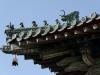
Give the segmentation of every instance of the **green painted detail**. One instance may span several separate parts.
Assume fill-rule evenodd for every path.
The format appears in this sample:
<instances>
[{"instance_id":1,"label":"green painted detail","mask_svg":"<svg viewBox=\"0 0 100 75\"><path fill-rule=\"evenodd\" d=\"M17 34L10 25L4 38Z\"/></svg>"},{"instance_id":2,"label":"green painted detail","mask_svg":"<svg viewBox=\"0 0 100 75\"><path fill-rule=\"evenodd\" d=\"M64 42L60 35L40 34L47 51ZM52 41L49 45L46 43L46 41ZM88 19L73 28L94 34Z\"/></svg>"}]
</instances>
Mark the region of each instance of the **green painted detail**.
<instances>
[{"instance_id":1,"label":"green painted detail","mask_svg":"<svg viewBox=\"0 0 100 75\"><path fill-rule=\"evenodd\" d=\"M61 15L61 19L62 21L66 21L68 25L72 25L70 24L74 21L78 22L79 20L79 12L77 11L75 11L71 13L67 15L66 16L64 12L64 15Z\"/></svg>"},{"instance_id":2,"label":"green painted detail","mask_svg":"<svg viewBox=\"0 0 100 75\"><path fill-rule=\"evenodd\" d=\"M45 26L42 30L41 35L43 36L47 34L50 30L50 26Z\"/></svg>"},{"instance_id":3,"label":"green painted detail","mask_svg":"<svg viewBox=\"0 0 100 75\"><path fill-rule=\"evenodd\" d=\"M58 24L56 25L51 26L51 30L50 33L54 33L58 28Z\"/></svg>"},{"instance_id":4,"label":"green painted detail","mask_svg":"<svg viewBox=\"0 0 100 75\"><path fill-rule=\"evenodd\" d=\"M27 37L27 35L31 35L29 32L31 29L32 31L31 30L32 36L33 35L39 32L36 30L40 29L41 33L48 32L49 31L45 29L47 29L47 27L36 27L34 28L23 28L11 29L5 30L6 35L10 38L12 38L13 34L16 34L18 38L19 37L20 37L24 36ZM76 24L79 20L79 12L77 11L75 11L67 15L65 15L65 14L60 17L62 17L62 21L66 21L67 22L66 25L70 27L71 25L75 26L73 25L77 25ZM61 29L61 26L57 24L53 26L50 26L50 31L49 29L50 33L56 32L55 31L60 27ZM47 33L45 33L45 34L46 34Z\"/></svg>"},{"instance_id":5,"label":"green painted detail","mask_svg":"<svg viewBox=\"0 0 100 75\"><path fill-rule=\"evenodd\" d=\"M7 42L9 39L9 43L10 42L17 38L17 41L21 41L22 39L26 39L30 37L30 36L35 37L39 34L40 34L41 30L41 27L38 27L34 28L27 28L19 29L21 28L12 30L6 30L5 32L7 36L6 40L7 38Z\"/></svg>"},{"instance_id":6,"label":"green painted detail","mask_svg":"<svg viewBox=\"0 0 100 75\"><path fill-rule=\"evenodd\" d=\"M13 34L18 34L24 31L27 32L30 30L34 31L39 27L35 28L22 28L24 29L20 28L12 30L11 29L9 30L5 30L5 32L7 36L11 36Z\"/></svg>"}]
</instances>

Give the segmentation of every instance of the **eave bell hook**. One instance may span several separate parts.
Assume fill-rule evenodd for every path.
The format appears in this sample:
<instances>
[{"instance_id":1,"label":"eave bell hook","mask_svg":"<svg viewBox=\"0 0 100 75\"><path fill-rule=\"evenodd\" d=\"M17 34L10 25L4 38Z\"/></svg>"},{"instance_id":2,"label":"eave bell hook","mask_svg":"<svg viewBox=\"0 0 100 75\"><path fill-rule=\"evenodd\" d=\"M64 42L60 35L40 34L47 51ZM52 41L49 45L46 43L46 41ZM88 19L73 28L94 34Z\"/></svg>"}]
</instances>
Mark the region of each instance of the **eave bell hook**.
<instances>
[{"instance_id":1,"label":"eave bell hook","mask_svg":"<svg viewBox=\"0 0 100 75\"><path fill-rule=\"evenodd\" d=\"M18 64L17 55L15 55L12 62L12 66L18 66Z\"/></svg>"}]
</instances>

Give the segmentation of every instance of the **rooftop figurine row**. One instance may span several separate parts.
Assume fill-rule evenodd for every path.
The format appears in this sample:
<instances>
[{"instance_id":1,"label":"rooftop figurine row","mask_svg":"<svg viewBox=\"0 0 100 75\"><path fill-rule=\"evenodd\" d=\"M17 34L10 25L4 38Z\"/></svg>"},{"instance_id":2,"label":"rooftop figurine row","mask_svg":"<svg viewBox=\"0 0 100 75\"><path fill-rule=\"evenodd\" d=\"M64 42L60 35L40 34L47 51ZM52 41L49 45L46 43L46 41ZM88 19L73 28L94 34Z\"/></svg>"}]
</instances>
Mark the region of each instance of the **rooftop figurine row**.
<instances>
[{"instance_id":1,"label":"rooftop figurine row","mask_svg":"<svg viewBox=\"0 0 100 75\"><path fill-rule=\"evenodd\" d=\"M8 42L11 42L12 40L17 38L17 41L21 41L23 39L27 39L31 37L31 36L34 37L35 37L39 35L44 36L48 34L48 33L51 34L55 33L56 32L61 32L65 30L67 31L68 30L72 30L74 29L73 33L76 34L80 33L81 32L85 32L89 29L87 28L89 25L89 28L96 29L100 23L100 14L99 16L96 12L92 13L90 17L82 17L81 21L80 19L79 21L79 12L77 11L75 11L71 13L67 15L66 16L64 11L64 15L61 15L62 20L61 18L61 20L64 21L63 25L57 18L56 20L56 24L52 25L49 25L47 21L45 20L46 21L42 21L44 22L44 26L42 27L38 27L36 22L34 20L32 23L32 27L28 28L25 28L23 23L21 21L20 25L21 27L16 29L13 25L12 26L10 22L10 25L7 27L10 27L10 31L9 29L5 30L5 32L7 36ZM84 28L79 28L80 26ZM65 35L64 32L63 34ZM95 19L95 23L94 21ZM91 24L92 22L92 26Z\"/></svg>"},{"instance_id":2,"label":"rooftop figurine row","mask_svg":"<svg viewBox=\"0 0 100 75\"><path fill-rule=\"evenodd\" d=\"M64 13L63 15L59 15L61 16L61 20L64 21L68 22L66 23L68 24L72 24L70 23L74 20L79 21L79 12L77 11L75 11L67 15L65 15L65 12L66 11L62 10ZM14 25L11 24L11 21L10 24L6 26L8 30L9 29L14 29ZM33 28L38 26L36 22L37 21L32 21L32 26ZM48 26L49 25L47 21L46 20L42 21L44 22L44 26ZM20 28L24 28L24 25L22 21L20 24ZM55 20L57 25L58 23L60 25L61 24L59 20L57 19Z\"/></svg>"},{"instance_id":3,"label":"rooftop figurine row","mask_svg":"<svg viewBox=\"0 0 100 75\"><path fill-rule=\"evenodd\" d=\"M100 16L100 15L95 12L92 13L90 17L84 16L86 17L82 17L80 21L79 18L79 12L77 11L75 11L71 13L66 15L64 10L61 10L65 13L63 15L59 15L61 16L61 20L68 25L66 26L68 27L72 26L76 25L76 24L81 22L82 23L88 20L88 22L92 20L97 17ZM6 26L8 30L9 29L15 29L14 25L11 24L11 21L10 24ZM33 28L38 27L38 23L37 25L36 21L32 21L32 26ZM58 19L54 20L56 21L56 24L62 25L60 21ZM44 22L44 26L48 26L49 25L47 21L46 20L42 21ZM22 21L20 24L20 28L25 28L24 24L23 23ZM99 17L99 18L100 18L100 17Z\"/></svg>"},{"instance_id":4,"label":"rooftop figurine row","mask_svg":"<svg viewBox=\"0 0 100 75\"><path fill-rule=\"evenodd\" d=\"M15 29L14 25L12 23L11 25L11 21L10 24L6 26L8 31L9 30L11 29L11 30ZM35 22L37 21L32 21L32 28L34 28L38 27L37 23ZM43 21L44 25L44 26L48 26L49 25L47 21L45 20ZM24 22L20 22L20 28L25 28L24 24L22 23ZM57 24L61 25L60 21L57 19L55 20L56 24Z\"/></svg>"}]
</instances>

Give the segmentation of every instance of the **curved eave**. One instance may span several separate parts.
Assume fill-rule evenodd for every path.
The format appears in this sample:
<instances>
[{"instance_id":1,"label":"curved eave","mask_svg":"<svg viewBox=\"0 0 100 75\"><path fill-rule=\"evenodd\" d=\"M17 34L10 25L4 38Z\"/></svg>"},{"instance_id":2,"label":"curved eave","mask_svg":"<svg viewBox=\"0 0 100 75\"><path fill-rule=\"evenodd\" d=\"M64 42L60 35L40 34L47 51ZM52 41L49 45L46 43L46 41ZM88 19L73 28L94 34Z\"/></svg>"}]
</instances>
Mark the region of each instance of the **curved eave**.
<instances>
[{"instance_id":1,"label":"curved eave","mask_svg":"<svg viewBox=\"0 0 100 75\"><path fill-rule=\"evenodd\" d=\"M31 37L33 32L31 29L30 32L29 30L24 38L25 39L27 39Z\"/></svg>"},{"instance_id":2,"label":"curved eave","mask_svg":"<svg viewBox=\"0 0 100 75\"><path fill-rule=\"evenodd\" d=\"M51 27L52 29L52 31L48 32L52 34L53 33L57 31L58 27L58 25L55 25Z\"/></svg>"},{"instance_id":3,"label":"curved eave","mask_svg":"<svg viewBox=\"0 0 100 75\"><path fill-rule=\"evenodd\" d=\"M48 32L49 34L50 28L50 26L46 26L48 27L44 27L43 33L41 33L41 36L45 36Z\"/></svg>"},{"instance_id":4,"label":"curved eave","mask_svg":"<svg viewBox=\"0 0 100 75\"><path fill-rule=\"evenodd\" d=\"M34 37L38 36L41 32L41 28L37 28L34 32L35 33L31 36Z\"/></svg>"},{"instance_id":5,"label":"curved eave","mask_svg":"<svg viewBox=\"0 0 100 75\"><path fill-rule=\"evenodd\" d=\"M98 21L99 24L100 16L99 14L98 16L95 12L95 14L92 14L90 18L86 17L84 17L79 21L78 22L79 23L75 23L77 22L76 20L72 22L70 26L68 27L67 28L67 23L62 24L64 25L59 26L58 24L53 26L41 27L31 28L17 29L10 31L12 30L6 30L6 34L9 35L13 36L10 38L12 39L8 39L7 42L9 43L16 39L16 41L21 41L22 39L26 40L30 38L30 37L35 38L39 36L40 34L41 37L47 35L48 34L52 34L56 32L56 31L61 32L65 30L65 29L68 30L72 30L73 33L75 31L81 30L79 28L81 27L79 26L84 27L82 26L87 27L87 23L89 28L90 25L88 24L95 21ZM95 29L96 26L92 27ZM73 30L74 28L76 30L73 31Z\"/></svg>"},{"instance_id":6,"label":"curved eave","mask_svg":"<svg viewBox=\"0 0 100 75\"><path fill-rule=\"evenodd\" d=\"M76 25L76 26L80 26L84 24L84 22L81 22Z\"/></svg>"},{"instance_id":7,"label":"curved eave","mask_svg":"<svg viewBox=\"0 0 100 75\"><path fill-rule=\"evenodd\" d=\"M100 20L100 16L99 15L96 19L96 20Z\"/></svg>"},{"instance_id":8,"label":"curved eave","mask_svg":"<svg viewBox=\"0 0 100 75\"><path fill-rule=\"evenodd\" d=\"M82 17L80 21L76 26L80 26L85 23L87 23L85 22L89 19L86 15L85 17Z\"/></svg>"},{"instance_id":9,"label":"curved eave","mask_svg":"<svg viewBox=\"0 0 100 75\"><path fill-rule=\"evenodd\" d=\"M12 42L13 40L12 39L8 39L7 42L8 43Z\"/></svg>"},{"instance_id":10,"label":"curved eave","mask_svg":"<svg viewBox=\"0 0 100 75\"><path fill-rule=\"evenodd\" d=\"M93 21L94 19L95 18L90 18L90 19L85 22L88 23L89 23Z\"/></svg>"},{"instance_id":11,"label":"curved eave","mask_svg":"<svg viewBox=\"0 0 100 75\"><path fill-rule=\"evenodd\" d=\"M71 27L66 28L69 29L70 29L74 28L77 23L77 21L75 20L73 20L70 26Z\"/></svg>"},{"instance_id":12,"label":"curved eave","mask_svg":"<svg viewBox=\"0 0 100 75\"><path fill-rule=\"evenodd\" d=\"M64 30L66 27L67 29L67 24L63 24L59 30L58 28L58 32L60 32Z\"/></svg>"},{"instance_id":13,"label":"curved eave","mask_svg":"<svg viewBox=\"0 0 100 75\"><path fill-rule=\"evenodd\" d=\"M21 41L22 40L24 35L25 35L25 31L22 31L22 33L21 31L16 39L17 41Z\"/></svg>"},{"instance_id":14,"label":"curved eave","mask_svg":"<svg viewBox=\"0 0 100 75\"><path fill-rule=\"evenodd\" d=\"M93 12L91 15L90 19L85 23L90 23L91 22L99 16L96 12Z\"/></svg>"},{"instance_id":15,"label":"curved eave","mask_svg":"<svg viewBox=\"0 0 100 75\"><path fill-rule=\"evenodd\" d=\"M18 34L13 34L11 39L8 39L7 42L9 43L16 39L17 35Z\"/></svg>"}]
</instances>

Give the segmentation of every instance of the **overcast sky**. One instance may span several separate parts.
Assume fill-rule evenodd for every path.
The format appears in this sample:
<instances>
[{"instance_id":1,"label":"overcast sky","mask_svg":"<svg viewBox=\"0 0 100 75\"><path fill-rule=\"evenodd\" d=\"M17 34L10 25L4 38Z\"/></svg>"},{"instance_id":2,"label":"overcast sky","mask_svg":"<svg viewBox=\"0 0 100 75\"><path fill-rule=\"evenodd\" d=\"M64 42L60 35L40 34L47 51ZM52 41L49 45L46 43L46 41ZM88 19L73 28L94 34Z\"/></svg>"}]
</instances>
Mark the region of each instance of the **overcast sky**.
<instances>
[{"instance_id":1,"label":"overcast sky","mask_svg":"<svg viewBox=\"0 0 100 75\"><path fill-rule=\"evenodd\" d=\"M42 26L43 22L43 20L47 20L49 24L53 24L55 19L59 18L60 19L59 15L60 15L63 13L59 11L61 10L65 10L66 12L66 14L71 12L74 11L79 11L81 17L84 16L89 16L90 14L91 13L95 11L98 13L100 13L100 1L98 0L0 0L0 47L2 47L2 45L6 44L4 32L5 26L11 22L16 26L14 27L19 27L19 23L22 22L24 22L24 24L26 27L30 27L32 26L31 24L32 20L36 20L38 26ZM11 63L12 61L13 56L11 55L7 55L3 53L0 50L0 75L54 75L54 73L52 73L47 69L41 69L41 66L39 65L34 65L32 60L24 60L24 58L25 57L21 56L18 57L19 65L18 67L12 67Z\"/></svg>"}]
</instances>

